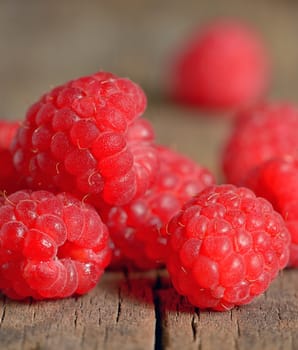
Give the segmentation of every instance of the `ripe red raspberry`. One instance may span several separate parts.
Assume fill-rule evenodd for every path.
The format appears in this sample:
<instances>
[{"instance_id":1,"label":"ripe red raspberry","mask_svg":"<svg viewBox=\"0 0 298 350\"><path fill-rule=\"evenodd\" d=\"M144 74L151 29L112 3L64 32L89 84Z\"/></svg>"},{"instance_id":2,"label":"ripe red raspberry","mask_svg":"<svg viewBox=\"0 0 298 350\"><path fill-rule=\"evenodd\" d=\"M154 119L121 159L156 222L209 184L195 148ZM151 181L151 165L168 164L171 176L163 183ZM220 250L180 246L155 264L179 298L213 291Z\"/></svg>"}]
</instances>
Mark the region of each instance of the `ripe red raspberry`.
<instances>
[{"instance_id":1,"label":"ripe red raspberry","mask_svg":"<svg viewBox=\"0 0 298 350\"><path fill-rule=\"evenodd\" d=\"M17 173L13 164L12 155L10 151L10 146L20 124L19 122L11 121L0 120L0 191L2 192L11 193L21 188L22 186L20 177Z\"/></svg>"},{"instance_id":2,"label":"ripe red raspberry","mask_svg":"<svg viewBox=\"0 0 298 350\"><path fill-rule=\"evenodd\" d=\"M3 293L13 299L23 299L31 296L36 299L57 298L67 297L74 294L84 294L95 286L108 263L111 257L108 232L94 208L76 199L72 196L64 193L56 195L46 191L27 191L23 190L14 193L5 198L1 198L0 211L0 287Z\"/></svg>"},{"instance_id":3,"label":"ripe red raspberry","mask_svg":"<svg viewBox=\"0 0 298 350\"><path fill-rule=\"evenodd\" d=\"M176 101L200 107L214 109L225 109L234 108L249 104L262 96L267 88L269 77L269 63L266 51L259 35L245 24L231 21L217 21L210 24L202 30L195 31L190 39L180 50L173 61L169 77L169 93Z\"/></svg>"},{"instance_id":4,"label":"ripe red raspberry","mask_svg":"<svg viewBox=\"0 0 298 350\"><path fill-rule=\"evenodd\" d=\"M133 266L142 269L148 269L158 267L165 261L166 249L166 239L162 232L167 222L175 213L179 211L183 203L209 185L214 184L214 176L207 170L181 154L177 153L166 147L158 146L157 149L159 155L160 165L160 169L153 187L148 190L144 196L132 202L125 206L104 206L99 210L102 217L108 228L115 246L114 251L114 257L112 264L114 267L122 263L127 264L129 260Z\"/></svg>"},{"instance_id":5,"label":"ripe red raspberry","mask_svg":"<svg viewBox=\"0 0 298 350\"><path fill-rule=\"evenodd\" d=\"M279 214L273 210L272 205L265 199L256 197L252 191L243 187L238 188L232 185L223 185L219 186L210 186L188 202L179 213L170 222L167 228L169 235L167 267L175 288L181 294L187 296L191 303L203 309L208 308L220 311L231 309L236 305L247 304L258 295L265 291L280 269L284 268L288 261L290 236L283 220Z\"/></svg>"},{"instance_id":6,"label":"ripe red raspberry","mask_svg":"<svg viewBox=\"0 0 298 350\"><path fill-rule=\"evenodd\" d=\"M298 140L297 136L298 122L298 108L290 104L273 103L260 106L255 106L241 113L232 133L226 145L223 155L223 170L228 182L239 184L245 177L248 171L263 162L273 157L277 157L285 155L298 154Z\"/></svg>"},{"instance_id":7,"label":"ripe red raspberry","mask_svg":"<svg viewBox=\"0 0 298 350\"><path fill-rule=\"evenodd\" d=\"M245 186L251 188L257 195L265 198L271 202L273 206L283 217L286 223L291 236L290 255L289 266L298 267L298 193L297 189L298 183L298 159L288 156L289 157L277 158L265 162L251 171L244 182Z\"/></svg>"},{"instance_id":8,"label":"ripe red raspberry","mask_svg":"<svg viewBox=\"0 0 298 350\"><path fill-rule=\"evenodd\" d=\"M96 202L103 199L110 204L122 205L129 202L137 195L142 195L154 179L156 163L156 157L151 146L154 135L149 122L143 122L137 119L144 111L146 104L146 98L141 88L128 79L119 78L109 73L101 72L90 76L77 79L55 88L44 96L28 110L25 121L19 130L13 145L14 163L18 171L26 176L28 186L33 189L61 190L74 193L79 197L90 196Z\"/></svg>"}]
</instances>

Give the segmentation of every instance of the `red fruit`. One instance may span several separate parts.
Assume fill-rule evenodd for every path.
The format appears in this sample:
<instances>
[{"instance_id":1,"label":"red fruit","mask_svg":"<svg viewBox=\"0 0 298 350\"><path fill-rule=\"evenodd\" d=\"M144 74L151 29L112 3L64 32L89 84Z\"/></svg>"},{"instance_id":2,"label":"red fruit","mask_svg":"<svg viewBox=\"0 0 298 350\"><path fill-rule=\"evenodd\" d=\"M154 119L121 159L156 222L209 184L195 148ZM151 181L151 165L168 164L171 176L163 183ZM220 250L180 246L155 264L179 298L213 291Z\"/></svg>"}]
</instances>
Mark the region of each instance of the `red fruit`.
<instances>
[{"instance_id":1,"label":"red fruit","mask_svg":"<svg viewBox=\"0 0 298 350\"><path fill-rule=\"evenodd\" d=\"M267 54L262 41L258 34L243 23L231 21L217 21L200 30L196 31L180 50L172 62L168 86L169 92L172 98L179 102L200 107L212 109L226 109L237 108L255 101L263 96L267 88L269 77L269 64Z\"/></svg>"},{"instance_id":2,"label":"red fruit","mask_svg":"<svg viewBox=\"0 0 298 350\"><path fill-rule=\"evenodd\" d=\"M3 293L13 299L23 299L27 297L32 297L37 299L58 298L67 297L74 294L84 294L94 287L111 258L108 230L94 208L76 199L71 195L63 193L57 195L44 191L35 192L23 190L12 194L7 197L1 198L0 211L0 287Z\"/></svg>"},{"instance_id":3,"label":"red fruit","mask_svg":"<svg viewBox=\"0 0 298 350\"><path fill-rule=\"evenodd\" d=\"M223 155L223 170L226 177L227 181L236 184L241 184L241 182L246 176L249 170L271 158L286 155L298 155L298 140L297 136L298 122L298 108L290 104L272 104L274 103L253 107L241 113L232 133L227 142Z\"/></svg>"},{"instance_id":4,"label":"red fruit","mask_svg":"<svg viewBox=\"0 0 298 350\"><path fill-rule=\"evenodd\" d=\"M82 198L88 196L90 201L96 203L103 200L111 204L121 205L127 203L137 196L143 194L154 179L157 158L152 147L154 136L150 123L137 119L143 112L146 106L146 98L141 88L128 79L119 78L110 73L101 72L96 74L71 81L54 89L40 98L28 111L24 123L18 132L13 145L14 163L18 171L26 176L27 186L34 189L62 190L73 193Z\"/></svg>"},{"instance_id":5,"label":"red fruit","mask_svg":"<svg viewBox=\"0 0 298 350\"><path fill-rule=\"evenodd\" d=\"M202 309L208 308L220 311L228 310L237 305L247 304L258 295L265 291L280 269L284 268L288 261L290 236L285 224L280 215L274 211L270 203L262 198L257 198L252 191L246 188L238 188L232 185L209 186L192 199L187 202L183 208L170 222L167 228L169 236L168 241L168 248L167 267L175 288L180 294L187 296L191 303Z\"/></svg>"},{"instance_id":6,"label":"red fruit","mask_svg":"<svg viewBox=\"0 0 298 350\"><path fill-rule=\"evenodd\" d=\"M160 165L160 169L155 182L151 189L147 191L145 195L125 206L102 206L99 210L108 228L115 246L112 264L114 267L122 263L126 264L129 262L136 267L142 269L148 269L157 267L164 263L166 254L166 239L164 234L165 226L169 219L180 210L182 204L207 186L214 183L213 175L207 170L186 157L167 148L159 146L157 149L159 155Z\"/></svg>"},{"instance_id":7,"label":"red fruit","mask_svg":"<svg viewBox=\"0 0 298 350\"><path fill-rule=\"evenodd\" d=\"M21 188L22 184L21 176L17 173L14 167L13 162L12 155L10 151L10 146L13 139L20 125L19 122L12 121L8 121L0 120L0 191L2 192L11 193Z\"/></svg>"},{"instance_id":8,"label":"red fruit","mask_svg":"<svg viewBox=\"0 0 298 350\"><path fill-rule=\"evenodd\" d=\"M298 160L290 156L286 157L272 159L261 164L261 165L250 171L244 183L248 187L252 189L258 196L262 196L270 201L275 209L282 215L286 223L291 236L290 255L289 266L298 267L298 193L297 189L298 181Z\"/></svg>"}]
</instances>

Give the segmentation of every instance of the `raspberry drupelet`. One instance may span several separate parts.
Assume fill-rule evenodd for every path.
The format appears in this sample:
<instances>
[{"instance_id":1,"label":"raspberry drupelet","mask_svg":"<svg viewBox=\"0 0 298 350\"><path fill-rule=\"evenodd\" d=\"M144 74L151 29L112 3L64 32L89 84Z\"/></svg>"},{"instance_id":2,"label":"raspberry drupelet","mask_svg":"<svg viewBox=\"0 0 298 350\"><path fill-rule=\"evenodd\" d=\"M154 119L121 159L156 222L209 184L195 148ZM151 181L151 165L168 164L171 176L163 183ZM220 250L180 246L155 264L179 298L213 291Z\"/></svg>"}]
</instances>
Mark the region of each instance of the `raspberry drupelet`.
<instances>
[{"instance_id":1,"label":"raspberry drupelet","mask_svg":"<svg viewBox=\"0 0 298 350\"><path fill-rule=\"evenodd\" d=\"M247 188L230 185L222 185L218 186L210 186L185 204L183 208L169 223L167 227L169 236L168 241L168 249L167 268L174 286L178 293L188 297L190 302L201 309L207 308L219 311L229 310L235 306L246 304L265 291L281 269L288 264L290 235L281 216L273 209L271 204L265 199L256 197L254 193Z\"/></svg>"},{"instance_id":2,"label":"raspberry drupelet","mask_svg":"<svg viewBox=\"0 0 298 350\"><path fill-rule=\"evenodd\" d=\"M0 288L5 295L16 300L31 297L35 299L62 298L77 294L85 294L95 286L111 258L108 230L102 222L100 217L94 208L65 193L55 195L46 191L37 191L21 190L1 199L0 212Z\"/></svg>"},{"instance_id":3,"label":"raspberry drupelet","mask_svg":"<svg viewBox=\"0 0 298 350\"><path fill-rule=\"evenodd\" d=\"M144 193L153 181L157 164L157 158L152 147L154 135L150 123L138 120L146 108L146 98L141 88L128 79L118 77L108 72L100 72L89 76L83 77L66 83L55 88L41 97L28 111L24 122L18 132L12 147L14 158L14 163L18 171L26 176L27 186L33 189L59 190L73 193L80 198L88 196L95 202L103 200L111 204L122 205L130 201L137 196ZM148 129L148 132L135 132L141 123L141 129Z\"/></svg>"},{"instance_id":4,"label":"raspberry drupelet","mask_svg":"<svg viewBox=\"0 0 298 350\"><path fill-rule=\"evenodd\" d=\"M157 267L165 263L166 249L166 239L163 231L168 220L181 209L182 204L203 189L215 182L214 178L210 171L196 163L187 157L176 152L164 146L155 146L159 156L160 168L153 186L141 198L137 199L125 206L102 206L99 211L109 229L114 245L114 253L111 266L115 267L121 265L131 265L140 269L148 269Z\"/></svg>"},{"instance_id":5,"label":"raspberry drupelet","mask_svg":"<svg viewBox=\"0 0 298 350\"><path fill-rule=\"evenodd\" d=\"M288 157L275 158L265 162L248 173L248 175L244 182L244 185L252 189L257 195L265 198L271 202L273 206L283 217L286 223L291 236L290 255L290 259L288 265L294 267L298 267L298 193L297 189L298 183L298 159L293 157L287 156Z\"/></svg>"},{"instance_id":6,"label":"raspberry drupelet","mask_svg":"<svg viewBox=\"0 0 298 350\"><path fill-rule=\"evenodd\" d=\"M169 94L174 100L185 104L213 110L220 109L235 109L252 103L263 97L267 88L270 75L270 65L267 53L259 34L244 23L228 20L216 20L205 27L197 29L179 50L170 63L170 70L168 78L168 86Z\"/></svg>"},{"instance_id":7,"label":"raspberry drupelet","mask_svg":"<svg viewBox=\"0 0 298 350\"><path fill-rule=\"evenodd\" d=\"M269 103L252 107L240 113L233 130L226 144L223 154L222 166L227 182L239 185L246 175L249 170L271 158L286 155L298 155L298 139L297 135L298 123L298 107L288 103Z\"/></svg>"},{"instance_id":8,"label":"raspberry drupelet","mask_svg":"<svg viewBox=\"0 0 298 350\"><path fill-rule=\"evenodd\" d=\"M22 181L13 164L13 160L10 148L11 143L20 125L20 123L16 121L0 120L0 182L0 192L11 193L22 188Z\"/></svg>"}]
</instances>

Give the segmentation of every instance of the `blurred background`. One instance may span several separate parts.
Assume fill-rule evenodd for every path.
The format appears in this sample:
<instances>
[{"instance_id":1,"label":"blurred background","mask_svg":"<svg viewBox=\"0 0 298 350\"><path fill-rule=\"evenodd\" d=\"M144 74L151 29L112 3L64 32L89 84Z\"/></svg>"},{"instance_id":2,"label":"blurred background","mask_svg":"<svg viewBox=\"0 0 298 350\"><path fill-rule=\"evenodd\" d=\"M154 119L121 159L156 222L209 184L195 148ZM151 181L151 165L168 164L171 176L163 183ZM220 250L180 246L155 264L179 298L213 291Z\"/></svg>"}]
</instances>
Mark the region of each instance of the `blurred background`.
<instances>
[{"instance_id":1,"label":"blurred background","mask_svg":"<svg viewBox=\"0 0 298 350\"><path fill-rule=\"evenodd\" d=\"M158 142L170 145L200 162L220 175L218 158L222 145L230 127L227 119L215 118L203 118L202 113L173 105L166 101L163 94L164 78L169 57L185 37L196 27L218 17L225 17L244 20L256 28L263 37L273 62L273 79L269 96L274 98L298 101L298 2L294 0L183 0L124 0L93 1L65 0L40 1L36 0L0 0L0 46L1 50L0 63L0 117L7 119L22 119L28 106L42 94L56 85L77 77L90 74L100 69L110 71L118 75L128 77L141 85L148 96L148 108L145 114L152 122L156 130Z\"/></svg>"}]
</instances>

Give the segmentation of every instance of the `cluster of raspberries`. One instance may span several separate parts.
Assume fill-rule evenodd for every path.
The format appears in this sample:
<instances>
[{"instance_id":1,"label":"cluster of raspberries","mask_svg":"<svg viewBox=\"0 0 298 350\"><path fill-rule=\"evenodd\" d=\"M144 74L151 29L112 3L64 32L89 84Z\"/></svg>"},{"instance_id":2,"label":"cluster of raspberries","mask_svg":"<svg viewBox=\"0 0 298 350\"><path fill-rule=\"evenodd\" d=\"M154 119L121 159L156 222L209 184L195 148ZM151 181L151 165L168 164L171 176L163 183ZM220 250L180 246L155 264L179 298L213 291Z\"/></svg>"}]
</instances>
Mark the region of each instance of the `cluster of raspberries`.
<instances>
[{"instance_id":1,"label":"cluster of raspberries","mask_svg":"<svg viewBox=\"0 0 298 350\"><path fill-rule=\"evenodd\" d=\"M0 171L0 188L3 194L0 205L0 286L2 293L14 299L24 299L30 297L35 299L60 298L86 293L96 285L105 268L109 265L113 268L129 264L137 268L145 269L164 266L166 261L168 236L166 232L166 224L180 209L184 202L215 182L213 175L206 169L184 156L166 147L155 144L154 131L149 121L142 117L146 106L146 97L141 88L130 80L105 72L99 73L73 80L55 88L44 95L28 109L25 119L21 123L2 122L0 126L1 151L0 156L3 166Z\"/></svg>"},{"instance_id":2,"label":"cluster of raspberries","mask_svg":"<svg viewBox=\"0 0 298 350\"><path fill-rule=\"evenodd\" d=\"M139 86L127 78L121 78L106 72L101 72L67 82L45 94L29 108L24 120L19 123L1 121L0 126L0 188L2 195L0 202L0 290L10 298L18 300L33 298L37 300L66 297L83 294L95 287L106 267L115 268L123 267L149 269L166 266L175 289L197 307L222 311L248 303L266 290L279 271L287 266L298 267L298 137L298 109L289 104L258 104L239 113L233 132L225 147L223 157L223 169L228 184L217 185L210 171L183 155L165 146L156 144L153 127L143 116L146 106L146 96ZM235 27L229 27L224 37L228 50L224 57L231 58L231 42L242 43L243 59L239 72L245 72L244 78L240 74L233 90L221 92L220 86L209 84L210 90L218 99L212 102L217 106L237 106L263 92L265 72L263 55L254 60L246 55L260 53L259 46L251 42L249 33L239 31L233 40L228 36L235 33ZM218 29L214 29L201 47L211 56L209 62L214 63L217 57L214 52ZM180 67L179 73L186 77L198 51L194 50ZM179 85L179 96L186 101L189 85L187 79ZM189 97L190 101L212 101L211 95L203 95L198 89L198 95ZM207 79L200 69L200 79Z\"/></svg>"}]
</instances>

